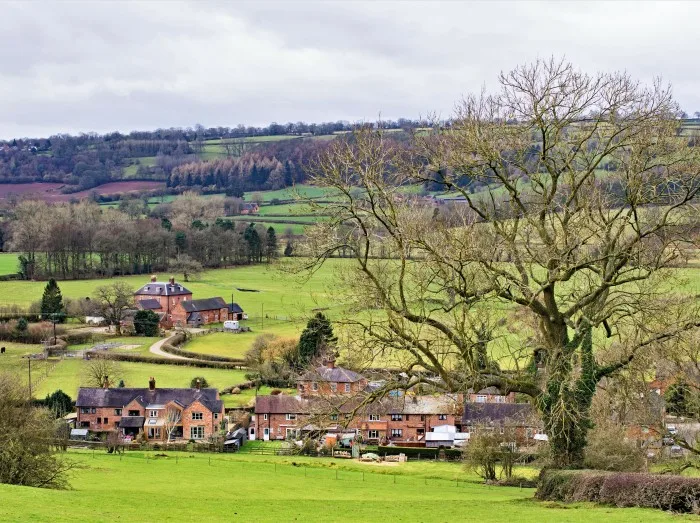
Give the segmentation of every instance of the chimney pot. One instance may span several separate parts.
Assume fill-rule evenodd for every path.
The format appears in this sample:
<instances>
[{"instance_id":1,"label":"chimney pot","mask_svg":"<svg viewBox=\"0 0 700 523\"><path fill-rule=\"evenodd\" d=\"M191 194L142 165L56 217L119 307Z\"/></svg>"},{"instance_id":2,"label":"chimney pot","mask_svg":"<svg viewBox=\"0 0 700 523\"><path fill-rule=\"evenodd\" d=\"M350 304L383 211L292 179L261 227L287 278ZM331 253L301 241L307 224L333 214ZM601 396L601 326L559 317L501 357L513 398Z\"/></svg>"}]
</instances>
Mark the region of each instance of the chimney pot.
<instances>
[{"instance_id":1,"label":"chimney pot","mask_svg":"<svg viewBox=\"0 0 700 523\"><path fill-rule=\"evenodd\" d=\"M199 379L197 379L196 382L196 389L199 390L201 389L201 383Z\"/></svg>"},{"instance_id":2,"label":"chimney pot","mask_svg":"<svg viewBox=\"0 0 700 523\"><path fill-rule=\"evenodd\" d=\"M108 387L109 389L109 378L106 374L104 377L103 386L103 388L107 389Z\"/></svg>"},{"instance_id":3,"label":"chimney pot","mask_svg":"<svg viewBox=\"0 0 700 523\"><path fill-rule=\"evenodd\" d=\"M156 275L152 275L151 278L151 282L156 282L157 280L157 279Z\"/></svg>"},{"instance_id":4,"label":"chimney pot","mask_svg":"<svg viewBox=\"0 0 700 523\"><path fill-rule=\"evenodd\" d=\"M153 391L154 389L155 391L156 382L154 377L150 377L149 382L149 390Z\"/></svg>"}]
</instances>

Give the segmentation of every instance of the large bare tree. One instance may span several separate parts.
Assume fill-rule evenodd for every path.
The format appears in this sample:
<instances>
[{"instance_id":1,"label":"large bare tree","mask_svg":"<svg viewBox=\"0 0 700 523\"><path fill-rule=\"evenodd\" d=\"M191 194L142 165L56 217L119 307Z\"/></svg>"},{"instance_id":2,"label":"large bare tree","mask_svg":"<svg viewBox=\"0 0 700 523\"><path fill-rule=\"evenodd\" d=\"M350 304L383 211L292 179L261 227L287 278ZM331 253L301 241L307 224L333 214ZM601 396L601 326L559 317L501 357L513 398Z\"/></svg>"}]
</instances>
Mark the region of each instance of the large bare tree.
<instances>
[{"instance_id":1,"label":"large bare tree","mask_svg":"<svg viewBox=\"0 0 700 523\"><path fill-rule=\"evenodd\" d=\"M359 312L344 322L344 340L354 361L400 368L404 377L387 383L382 391L424 383L450 391L465 391L489 386L530 395L544 420L556 466L580 467L590 424L589 410L598 382L622 372L634 359L673 341L678 334L700 325L696 299L676 291L673 267L684 265L698 213L694 201L700 186L700 151L679 134L679 110L668 88L658 82L644 87L623 73L587 75L565 62L551 59L500 74L500 92L464 98L450 124L416 136L410 147L399 147L380 132L366 127L333 144L319 160L312 183L332 189L338 198L328 209L333 218L310 232L306 247L317 265L340 252L353 252L354 265L340 268L335 296ZM410 196L407 187L420 183L458 197L450 206Z\"/></svg>"},{"instance_id":2,"label":"large bare tree","mask_svg":"<svg viewBox=\"0 0 700 523\"><path fill-rule=\"evenodd\" d=\"M119 281L112 284L98 287L94 292L93 297L93 301L100 313L110 325L114 325L117 335L121 334L121 322L125 315L126 311L134 307L134 290L126 282Z\"/></svg>"}]
</instances>

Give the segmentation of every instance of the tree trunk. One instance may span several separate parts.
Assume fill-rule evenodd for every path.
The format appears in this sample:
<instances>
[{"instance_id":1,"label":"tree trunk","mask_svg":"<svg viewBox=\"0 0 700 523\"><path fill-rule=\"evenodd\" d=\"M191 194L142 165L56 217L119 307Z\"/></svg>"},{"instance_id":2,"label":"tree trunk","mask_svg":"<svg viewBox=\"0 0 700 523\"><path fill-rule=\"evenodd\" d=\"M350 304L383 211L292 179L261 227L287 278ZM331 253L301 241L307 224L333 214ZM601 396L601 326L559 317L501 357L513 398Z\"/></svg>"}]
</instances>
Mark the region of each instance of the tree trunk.
<instances>
[{"instance_id":1,"label":"tree trunk","mask_svg":"<svg viewBox=\"0 0 700 523\"><path fill-rule=\"evenodd\" d=\"M596 388L596 368L593 356L592 333L590 327L585 330L580 343L577 358L576 351L572 351L570 346L563 347L562 351L570 356L560 359L559 367L551 372L546 384L546 391L539 400L539 406L548 436L552 462L554 468L575 469L584 467L584 454L588 432L592 426L590 418L590 408ZM574 363L578 358L580 362L574 372Z\"/></svg>"}]
</instances>

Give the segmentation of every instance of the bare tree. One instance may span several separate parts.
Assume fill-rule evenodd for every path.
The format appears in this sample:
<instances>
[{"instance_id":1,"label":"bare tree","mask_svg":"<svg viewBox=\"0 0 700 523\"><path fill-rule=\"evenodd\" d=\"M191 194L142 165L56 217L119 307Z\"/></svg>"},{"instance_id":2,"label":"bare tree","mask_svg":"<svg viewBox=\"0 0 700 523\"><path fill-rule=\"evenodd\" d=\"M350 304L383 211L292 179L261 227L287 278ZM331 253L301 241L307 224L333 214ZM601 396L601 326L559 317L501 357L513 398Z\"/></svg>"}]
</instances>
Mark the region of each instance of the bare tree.
<instances>
[{"instance_id":1,"label":"bare tree","mask_svg":"<svg viewBox=\"0 0 700 523\"><path fill-rule=\"evenodd\" d=\"M167 443L171 443L174 434L177 427L181 425L182 421L182 411L176 407L170 405L166 410L164 421L164 429L167 436Z\"/></svg>"},{"instance_id":2,"label":"bare tree","mask_svg":"<svg viewBox=\"0 0 700 523\"><path fill-rule=\"evenodd\" d=\"M100 313L110 325L114 325L117 335L121 334L121 322L126 311L134 307L134 291L129 285L124 282L117 282L113 284L98 287L93 294L93 299Z\"/></svg>"},{"instance_id":3,"label":"bare tree","mask_svg":"<svg viewBox=\"0 0 700 523\"><path fill-rule=\"evenodd\" d=\"M668 89L657 82L645 88L623 73L586 75L567 63L551 59L515 69L500 76L501 92L465 98L449 128L417 136L409 149L386 141L381 132L366 128L332 144L317 165L312 183L335 190L339 200L326 208L333 216L309 234L305 250L315 259L314 267L340 252L351 251L355 267L341 266L334 295L362 314L345 322L344 342L373 361L400 368L408 378L387 383L376 395L438 379L442 389L455 392L492 386L529 395L544 420L555 465L581 467L590 421L589 410L598 382L622 372L634 360L675 340L677 336L700 325L696 299L672 291L675 273L669 268L684 265L690 244L688 232L700 216L693 202L700 187L700 153L679 136L680 112ZM406 199L401 186L427 183L459 197L448 220L441 208Z\"/></svg>"},{"instance_id":4,"label":"bare tree","mask_svg":"<svg viewBox=\"0 0 700 523\"><path fill-rule=\"evenodd\" d=\"M123 372L120 364L115 361L99 358L91 359L85 366L83 372L83 385L88 387L105 388L111 387L118 383L122 377Z\"/></svg>"}]
</instances>

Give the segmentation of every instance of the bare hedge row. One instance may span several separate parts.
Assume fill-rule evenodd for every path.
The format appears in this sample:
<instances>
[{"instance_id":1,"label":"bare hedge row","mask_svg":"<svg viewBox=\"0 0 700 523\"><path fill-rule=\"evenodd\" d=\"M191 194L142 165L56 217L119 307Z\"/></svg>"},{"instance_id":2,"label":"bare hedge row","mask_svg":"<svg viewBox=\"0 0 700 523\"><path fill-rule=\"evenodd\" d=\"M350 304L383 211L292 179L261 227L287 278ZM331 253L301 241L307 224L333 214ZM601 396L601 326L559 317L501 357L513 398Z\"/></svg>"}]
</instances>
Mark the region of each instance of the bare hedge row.
<instances>
[{"instance_id":1,"label":"bare hedge row","mask_svg":"<svg viewBox=\"0 0 700 523\"><path fill-rule=\"evenodd\" d=\"M146 356L136 354L116 353L106 352L90 352L91 358L98 358L116 361L135 362L158 364L184 366L203 368L236 369L241 369L242 365L237 363L197 360L185 359L170 359Z\"/></svg>"},{"instance_id":2,"label":"bare hedge row","mask_svg":"<svg viewBox=\"0 0 700 523\"><path fill-rule=\"evenodd\" d=\"M694 478L677 476L639 473L613 473L597 471L568 471L543 469L540 475L536 495L539 500L570 502L593 502L612 505L619 507L637 507L652 508L682 513L700 514L700 478Z\"/></svg>"},{"instance_id":3,"label":"bare hedge row","mask_svg":"<svg viewBox=\"0 0 700 523\"><path fill-rule=\"evenodd\" d=\"M234 363L240 366L244 364L244 360L213 355L196 353L182 349L170 343L165 343L161 346L161 350L168 353L191 359L204 360L214 362L219 362Z\"/></svg>"}]
</instances>

